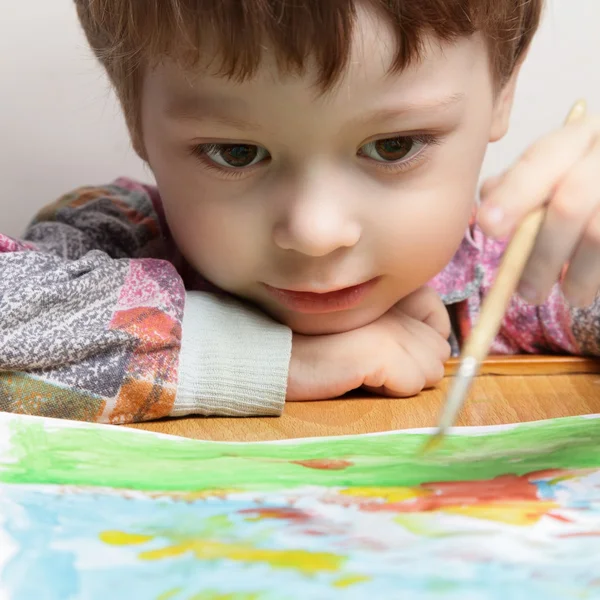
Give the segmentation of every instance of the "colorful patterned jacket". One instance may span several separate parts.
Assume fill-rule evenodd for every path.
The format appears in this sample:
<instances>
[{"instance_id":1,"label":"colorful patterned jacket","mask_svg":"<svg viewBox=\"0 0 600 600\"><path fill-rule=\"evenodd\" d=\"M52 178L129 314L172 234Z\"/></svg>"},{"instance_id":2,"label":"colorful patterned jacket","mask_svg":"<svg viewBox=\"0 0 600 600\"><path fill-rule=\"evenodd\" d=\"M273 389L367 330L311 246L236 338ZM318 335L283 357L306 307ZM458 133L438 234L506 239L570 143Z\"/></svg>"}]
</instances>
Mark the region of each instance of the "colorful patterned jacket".
<instances>
[{"instance_id":1,"label":"colorful patterned jacket","mask_svg":"<svg viewBox=\"0 0 600 600\"><path fill-rule=\"evenodd\" d=\"M41 211L20 241L0 234L0 410L82 420L123 423L190 414L211 415L279 415L283 410L291 348L291 331L255 309L211 287L182 259L169 233L157 189L122 178L109 186L80 188ZM532 307L515 296L491 351L498 353L559 353L600 355L600 299L590 310L574 310L564 300L557 286L544 306ZM448 304L455 305L458 322L457 341L463 339L478 315L481 303L490 286L505 245L488 239L474 226L445 270L430 283Z\"/></svg>"}]
</instances>

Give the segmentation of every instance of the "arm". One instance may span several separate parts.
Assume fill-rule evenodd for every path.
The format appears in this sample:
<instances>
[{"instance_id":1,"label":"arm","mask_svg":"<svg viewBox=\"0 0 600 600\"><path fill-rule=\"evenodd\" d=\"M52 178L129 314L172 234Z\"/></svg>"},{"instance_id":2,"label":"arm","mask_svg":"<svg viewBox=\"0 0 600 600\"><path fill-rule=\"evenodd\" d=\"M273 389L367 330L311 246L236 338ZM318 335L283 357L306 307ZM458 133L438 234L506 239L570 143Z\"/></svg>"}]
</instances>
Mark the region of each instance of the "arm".
<instances>
[{"instance_id":1,"label":"arm","mask_svg":"<svg viewBox=\"0 0 600 600\"><path fill-rule=\"evenodd\" d=\"M558 284L553 287L547 301L538 306L530 304L516 295L512 299L498 336L491 350L497 353L551 353L587 356L600 356L600 297L588 309L578 309L571 306L565 298Z\"/></svg>"},{"instance_id":2,"label":"arm","mask_svg":"<svg viewBox=\"0 0 600 600\"><path fill-rule=\"evenodd\" d=\"M544 303L539 305L529 303L516 294L512 297L497 336L491 348L492 354L515 354L522 353L541 354L550 353L593 356L600 356L600 295L591 307L584 309L573 308L563 294L559 283L553 286L549 295ZM478 259L478 264L484 272L479 293L472 296L460 309L459 320L465 323L474 323L478 318L481 300L489 292L506 246L506 241L497 241L487 238L477 226L474 231L475 243L481 250Z\"/></svg>"},{"instance_id":3,"label":"arm","mask_svg":"<svg viewBox=\"0 0 600 600\"><path fill-rule=\"evenodd\" d=\"M278 414L283 406L291 345L291 331L235 301L200 292L187 292L172 262L155 258L169 253L149 194L140 186L133 188L116 185L103 188L85 188L64 198L40 214L22 242L0 237L0 409L48 416L121 423L185 414Z\"/></svg>"}]
</instances>

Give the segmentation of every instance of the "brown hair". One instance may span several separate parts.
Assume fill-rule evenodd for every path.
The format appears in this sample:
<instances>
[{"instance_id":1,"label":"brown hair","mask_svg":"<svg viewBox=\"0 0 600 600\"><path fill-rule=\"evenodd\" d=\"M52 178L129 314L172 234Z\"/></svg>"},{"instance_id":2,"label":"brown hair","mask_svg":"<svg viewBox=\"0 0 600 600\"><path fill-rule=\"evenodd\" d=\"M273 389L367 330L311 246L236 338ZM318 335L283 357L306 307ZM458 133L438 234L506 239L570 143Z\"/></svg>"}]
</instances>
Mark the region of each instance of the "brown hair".
<instances>
[{"instance_id":1,"label":"brown hair","mask_svg":"<svg viewBox=\"0 0 600 600\"><path fill-rule=\"evenodd\" d=\"M218 72L229 77L243 79L253 75L260 63L262 46L267 39L272 45L282 70L302 72L309 57L316 60L320 87L326 89L332 85L346 66L358 4L373 7L392 23L397 36L397 48L392 70L397 72L419 58L423 34L430 32L445 42L480 31L488 43L492 73L498 87L506 81L525 52L538 26L544 0L75 0L79 17L91 46L105 68L118 94L136 148L141 148L141 130L139 120L140 88L144 70L166 56L182 61L189 66L197 63L209 39L219 62Z\"/></svg>"}]
</instances>

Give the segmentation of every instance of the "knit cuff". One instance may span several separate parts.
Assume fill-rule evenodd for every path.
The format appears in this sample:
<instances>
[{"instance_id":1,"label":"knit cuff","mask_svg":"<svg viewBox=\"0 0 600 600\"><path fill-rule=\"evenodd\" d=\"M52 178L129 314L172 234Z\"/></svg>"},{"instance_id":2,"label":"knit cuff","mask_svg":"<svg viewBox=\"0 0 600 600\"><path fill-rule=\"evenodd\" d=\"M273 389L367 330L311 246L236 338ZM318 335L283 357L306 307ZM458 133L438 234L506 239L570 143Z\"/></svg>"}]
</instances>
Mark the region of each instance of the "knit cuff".
<instances>
[{"instance_id":1,"label":"knit cuff","mask_svg":"<svg viewBox=\"0 0 600 600\"><path fill-rule=\"evenodd\" d=\"M171 416L180 416L192 414L223 416L243 416L280 415L284 406L291 351L292 333L289 328L276 322L258 310L233 299L202 292L187 292L182 327L182 337L177 394Z\"/></svg>"}]
</instances>

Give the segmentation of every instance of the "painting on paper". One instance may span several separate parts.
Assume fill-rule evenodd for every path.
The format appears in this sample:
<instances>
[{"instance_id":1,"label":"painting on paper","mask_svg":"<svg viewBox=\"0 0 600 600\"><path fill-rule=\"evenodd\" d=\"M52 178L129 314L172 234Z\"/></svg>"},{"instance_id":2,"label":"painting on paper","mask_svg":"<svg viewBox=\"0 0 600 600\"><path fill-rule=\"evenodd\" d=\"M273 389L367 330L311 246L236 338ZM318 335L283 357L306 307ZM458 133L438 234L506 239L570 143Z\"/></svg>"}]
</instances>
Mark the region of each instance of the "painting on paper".
<instances>
[{"instance_id":1,"label":"painting on paper","mask_svg":"<svg viewBox=\"0 0 600 600\"><path fill-rule=\"evenodd\" d=\"M125 599L186 600L332 599L336 598L467 599L600 598L600 419L580 417L506 427L457 430L435 454L419 455L426 433L417 431L284 442L241 444L193 441L126 429L4 414L0 420L0 595L13 600Z\"/></svg>"}]
</instances>

